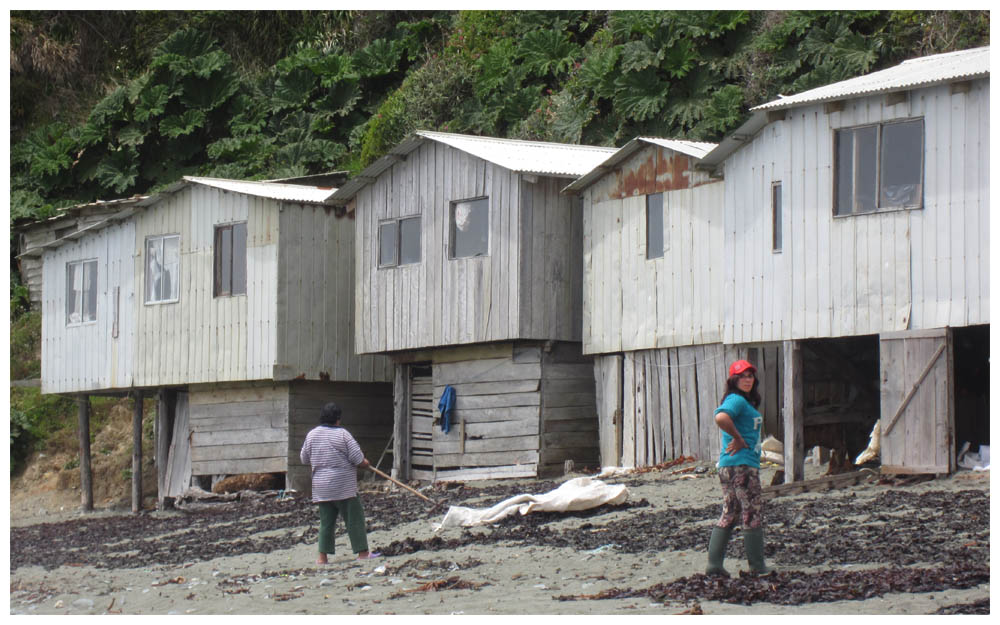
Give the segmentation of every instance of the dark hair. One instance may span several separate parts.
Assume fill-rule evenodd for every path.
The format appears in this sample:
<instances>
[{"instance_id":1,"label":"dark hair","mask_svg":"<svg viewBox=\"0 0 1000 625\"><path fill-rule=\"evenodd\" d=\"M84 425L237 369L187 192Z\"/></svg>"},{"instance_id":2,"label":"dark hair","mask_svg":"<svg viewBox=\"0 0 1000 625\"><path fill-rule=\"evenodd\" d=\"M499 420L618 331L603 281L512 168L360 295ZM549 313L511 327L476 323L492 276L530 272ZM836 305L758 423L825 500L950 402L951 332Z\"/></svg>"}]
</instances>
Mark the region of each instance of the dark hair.
<instances>
[{"instance_id":1,"label":"dark hair","mask_svg":"<svg viewBox=\"0 0 1000 625\"><path fill-rule=\"evenodd\" d=\"M754 408L758 408L761 402L761 397L758 391L759 381L755 372L754 383L749 393L745 393L739 389L738 384L740 377L739 375L732 376L727 379L723 395L720 404L728 395L733 393L738 394L745 398Z\"/></svg>"},{"instance_id":2,"label":"dark hair","mask_svg":"<svg viewBox=\"0 0 1000 625\"><path fill-rule=\"evenodd\" d=\"M330 402L323 406L320 412L320 423L334 425L340 420L341 414L341 409L336 403Z\"/></svg>"}]
</instances>

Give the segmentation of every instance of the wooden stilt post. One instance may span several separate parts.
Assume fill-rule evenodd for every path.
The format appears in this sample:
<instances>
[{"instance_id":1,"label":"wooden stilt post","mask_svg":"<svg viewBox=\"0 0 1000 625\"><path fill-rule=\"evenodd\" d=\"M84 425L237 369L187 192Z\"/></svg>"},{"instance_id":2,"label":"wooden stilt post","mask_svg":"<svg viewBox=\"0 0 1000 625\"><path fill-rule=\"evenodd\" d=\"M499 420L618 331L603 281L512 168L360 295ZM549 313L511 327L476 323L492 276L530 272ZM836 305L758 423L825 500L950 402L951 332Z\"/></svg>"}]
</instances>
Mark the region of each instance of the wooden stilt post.
<instances>
[{"instance_id":1,"label":"wooden stilt post","mask_svg":"<svg viewBox=\"0 0 1000 625\"><path fill-rule=\"evenodd\" d=\"M132 514L138 513L141 509L142 505L142 433L143 401L142 392L136 391L133 395L134 406L133 417L133 445L132 478Z\"/></svg>"},{"instance_id":2,"label":"wooden stilt post","mask_svg":"<svg viewBox=\"0 0 1000 625\"><path fill-rule=\"evenodd\" d=\"M803 359L800 341L788 340L783 342L784 374L783 428L784 432L784 461L785 483L804 480L804 392Z\"/></svg>"},{"instance_id":3,"label":"wooden stilt post","mask_svg":"<svg viewBox=\"0 0 1000 625\"><path fill-rule=\"evenodd\" d=\"M163 509L164 498L166 486L169 452L174 425L175 405L176 392L161 388L158 393L158 402L156 416L156 424L154 429L155 461L157 472L157 509Z\"/></svg>"},{"instance_id":4,"label":"wooden stilt post","mask_svg":"<svg viewBox=\"0 0 1000 625\"><path fill-rule=\"evenodd\" d=\"M84 511L93 511L93 496L90 441L90 407L89 396L81 395L77 397L78 409L78 425L80 456L79 464L81 479L81 506Z\"/></svg>"}]
</instances>

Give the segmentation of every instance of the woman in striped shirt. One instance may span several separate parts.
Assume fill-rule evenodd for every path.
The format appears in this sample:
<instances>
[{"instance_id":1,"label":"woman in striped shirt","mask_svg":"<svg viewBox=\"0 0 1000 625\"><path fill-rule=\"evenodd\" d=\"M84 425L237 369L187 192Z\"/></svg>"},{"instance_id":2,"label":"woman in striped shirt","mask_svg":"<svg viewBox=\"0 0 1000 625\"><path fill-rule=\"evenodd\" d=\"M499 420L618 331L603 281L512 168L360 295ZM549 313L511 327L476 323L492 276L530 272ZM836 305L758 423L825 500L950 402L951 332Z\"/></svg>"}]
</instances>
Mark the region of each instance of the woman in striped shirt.
<instances>
[{"instance_id":1,"label":"woman in striped shirt","mask_svg":"<svg viewBox=\"0 0 1000 625\"><path fill-rule=\"evenodd\" d=\"M364 512L357 487L357 467L366 468L370 465L353 436L340 426L341 409L332 401L323 407L320 414L320 425L308 432L300 454L301 462L312 467L312 501L318 504L320 521L317 564L328 564L327 554L334 554L334 530L338 513L343 516L353 551L360 561L380 556L368 550Z\"/></svg>"}]
</instances>

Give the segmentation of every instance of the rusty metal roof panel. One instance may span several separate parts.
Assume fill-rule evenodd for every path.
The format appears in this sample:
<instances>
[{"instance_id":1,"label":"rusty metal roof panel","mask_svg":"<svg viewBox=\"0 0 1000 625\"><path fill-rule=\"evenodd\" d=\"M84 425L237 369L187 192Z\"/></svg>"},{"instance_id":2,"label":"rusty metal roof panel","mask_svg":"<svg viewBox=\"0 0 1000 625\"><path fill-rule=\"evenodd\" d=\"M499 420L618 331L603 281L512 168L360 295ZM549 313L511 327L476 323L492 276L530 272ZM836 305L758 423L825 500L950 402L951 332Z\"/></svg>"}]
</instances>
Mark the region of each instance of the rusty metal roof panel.
<instances>
[{"instance_id":1,"label":"rusty metal roof panel","mask_svg":"<svg viewBox=\"0 0 1000 625\"><path fill-rule=\"evenodd\" d=\"M426 141L435 141L519 173L566 177L576 177L590 170L617 150L612 148L516 140L429 131L418 131L394 147L384 156L345 183L331 198L336 203L346 203L381 174Z\"/></svg>"},{"instance_id":2,"label":"rusty metal roof panel","mask_svg":"<svg viewBox=\"0 0 1000 625\"><path fill-rule=\"evenodd\" d=\"M336 190L332 188L294 184L256 181L251 181L185 176L183 180L189 183L207 186L233 192L281 201L300 203L325 204Z\"/></svg>"},{"instance_id":3,"label":"rusty metal roof panel","mask_svg":"<svg viewBox=\"0 0 1000 625\"><path fill-rule=\"evenodd\" d=\"M810 90L793 96L781 96L776 100L754 107L752 111L763 111L794 107L812 103L856 97L878 93L904 90L941 83L989 76L990 47L978 48L912 59L890 68Z\"/></svg>"},{"instance_id":4,"label":"rusty metal roof panel","mask_svg":"<svg viewBox=\"0 0 1000 625\"><path fill-rule=\"evenodd\" d=\"M603 161L564 188L562 193L576 193L585 189L647 144L653 144L698 159L703 157L715 148L716 144L710 143L647 137L637 137L624 145Z\"/></svg>"}]
</instances>

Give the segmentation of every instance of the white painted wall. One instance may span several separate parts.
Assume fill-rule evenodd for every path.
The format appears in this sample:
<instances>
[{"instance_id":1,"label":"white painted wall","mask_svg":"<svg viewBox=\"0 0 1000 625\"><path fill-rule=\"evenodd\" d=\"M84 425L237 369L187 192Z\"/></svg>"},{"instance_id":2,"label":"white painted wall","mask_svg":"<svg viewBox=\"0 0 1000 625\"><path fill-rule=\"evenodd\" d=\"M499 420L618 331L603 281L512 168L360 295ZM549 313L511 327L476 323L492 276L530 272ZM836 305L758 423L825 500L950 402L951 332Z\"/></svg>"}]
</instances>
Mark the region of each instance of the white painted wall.
<instances>
[{"instance_id":1,"label":"white painted wall","mask_svg":"<svg viewBox=\"0 0 1000 625\"><path fill-rule=\"evenodd\" d=\"M784 121L771 123L725 162L725 307L724 343L737 343L868 334L898 330L989 323L989 81L978 80L968 93L952 93L948 85L914 90L906 102L889 106L882 95L846 101L843 111L827 114L822 104L792 109ZM924 207L919 209L833 218L834 130L882 121L923 117L925 128ZM771 252L771 182L781 180L783 188L783 251Z\"/></svg>"},{"instance_id":2,"label":"white painted wall","mask_svg":"<svg viewBox=\"0 0 1000 625\"><path fill-rule=\"evenodd\" d=\"M133 301L132 246L135 231L133 222L126 221L104 228L95 234L47 251L43 255L42 306L42 393L65 393L91 390L130 387L133 379L134 327ZM97 258L98 303L95 322L73 326L66 324L66 263ZM119 289L117 337L113 336L115 287Z\"/></svg>"}]
</instances>

